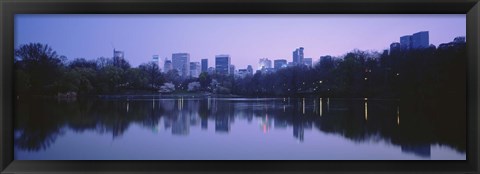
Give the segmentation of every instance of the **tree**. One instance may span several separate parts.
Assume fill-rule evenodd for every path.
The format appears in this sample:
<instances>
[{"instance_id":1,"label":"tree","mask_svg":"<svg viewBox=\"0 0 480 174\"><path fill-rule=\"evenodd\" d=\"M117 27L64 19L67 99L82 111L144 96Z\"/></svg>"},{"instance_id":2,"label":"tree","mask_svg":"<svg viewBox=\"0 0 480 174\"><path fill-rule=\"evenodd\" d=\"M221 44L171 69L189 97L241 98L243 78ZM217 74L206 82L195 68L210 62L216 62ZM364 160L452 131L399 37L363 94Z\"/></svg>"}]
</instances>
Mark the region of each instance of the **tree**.
<instances>
[{"instance_id":1,"label":"tree","mask_svg":"<svg viewBox=\"0 0 480 174\"><path fill-rule=\"evenodd\" d=\"M182 79L181 78L179 75L178 70L174 69L169 71L165 74L165 81L171 82L176 85L179 85L180 84Z\"/></svg>"},{"instance_id":2,"label":"tree","mask_svg":"<svg viewBox=\"0 0 480 174\"><path fill-rule=\"evenodd\" d=\"M67 66L72 69L75 68L89 68L95 70L97 69L97 65L96 61L92 60L87 60L84 58L76 58Z\"/></svg>"},{"instance_id":3,"label":"tree","mask_svg":"<svg viewBox=\"0 0 480 174\"><path fill-rule=\"evenodd\" d=\"M208 87L212 80L210 76L207 72L203 72L199 75L199 79L198 79L202 88L204 89L208 88Z\"/></svg>"},{"instance_id":4,"label":"tree","mask_svg":"<svg viewBox=\"0 0 480 174\"><path fill-rule=\"evenodd\" d=\"M37 43L31 43L29 44L22 45L17 49L15 51L15 61L16 67L26 73L29 78L29 83L31 87L32 92L39 94L43 94L48 93L52 94L56 92L54 86L55 78L51 77L60 77L60 69L63 67L62 60L66 59L66 58L57 54L50 46Z\"/></svg>"},{"instance_id":5,"label":"tree","mask_svg":"<svg viewBox=\"0 0 480 174\"><path fill-rule=\"evenodd\" d=\"M175 85L172 83L163 83L165 84L161 86L159 92L164 93L170 93L175 91Z\"/></svg>"},{"instance_id":6,"label":"tree","mask_svg":"<svg viewBox=\"0 0 480 174\"><path fill-rule=\"evenodd\" d=\"M145 63L140 65L139 68L146 76L148 80L148 83L151 89L158 89L162 83L163 81L163 77L160 71L160 69L157 63L153 62L148 62L150 63Z\"/></svg>"},{"instance_id":7,"label":"tree","mask_svg":"<svg viewBox=\"0 0 480 174\"><path fill-rule=\"evenodd\" d=\"M187 90L191 92L197 91L199 90L201 86L199 82L191 82L188 84L188 88Z\"/></svg>"}]
</instances>

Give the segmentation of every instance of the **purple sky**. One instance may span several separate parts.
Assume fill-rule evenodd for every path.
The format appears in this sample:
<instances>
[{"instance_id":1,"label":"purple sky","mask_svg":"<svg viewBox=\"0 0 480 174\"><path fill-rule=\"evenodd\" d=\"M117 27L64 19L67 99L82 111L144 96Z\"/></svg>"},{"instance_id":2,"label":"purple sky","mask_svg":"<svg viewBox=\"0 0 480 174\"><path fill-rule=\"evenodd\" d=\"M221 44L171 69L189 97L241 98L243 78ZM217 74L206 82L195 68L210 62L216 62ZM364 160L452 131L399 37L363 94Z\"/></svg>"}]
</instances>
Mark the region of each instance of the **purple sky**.
<instances>
[{"instance_id":1,"label":"purple sky","mask_svg":"<svg viewBox=\"0 0 480 174\"><path fill-rule=\"evenodd\" d=\"M452 41L455 36L466 36L466 14L416 15L327 15L323 14L305 15L182 15L175 14L169 15L34 15L23 14L15 16L15 43L16 47L22 44L37 42L48 44L61 55L67 56L69 60L81 57L89 59L94 59L100 57L112 57L114 47L125 52L126 59L134 66L150 61L153 55L158 55L163 58L171 59L172 53L185 52L190 53L191 61L199 61L204 58L209 58L209 66L214 66L214 56L220 54L229 54L236 68L245 68L248 64L257 69L259 59L265 57L271 59L285 59L292 62L292 52L299 47L304 47L305 58L310 57L316 61L321 56L325 55L340 56L354 49L381 51L388 48L392 42L399 42L399 36L409 35L419 31L429 31L431 44L437 45Z\"/></svg>"}]
</instances>

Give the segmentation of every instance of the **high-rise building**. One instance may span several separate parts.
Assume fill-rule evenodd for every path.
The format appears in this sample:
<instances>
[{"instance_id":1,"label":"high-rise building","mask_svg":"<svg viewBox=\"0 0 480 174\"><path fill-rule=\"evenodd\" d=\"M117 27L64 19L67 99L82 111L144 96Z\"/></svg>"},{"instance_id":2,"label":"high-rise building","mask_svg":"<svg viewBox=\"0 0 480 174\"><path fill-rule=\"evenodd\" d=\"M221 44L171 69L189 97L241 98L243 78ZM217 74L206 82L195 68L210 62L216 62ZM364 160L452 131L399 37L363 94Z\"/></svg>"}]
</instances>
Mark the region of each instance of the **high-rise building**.
<instances>
[{"instance_id":1,"label":"high-rise building","mask_svg":"<svg viewBox=\"0 0 480 174\"><path fill-rule=\"evenodd\" d=\"M259 65L258 70L260 70L272 68L272 64L271 60L270 60L267 58L261 58L259 61Z\"/></svg>"},{"instance_id":2,"label":"high-rise building","mask_svg":"<svg viewBox=\"0 0 480 174\"><path fill-rule=\"evenodd\" d=\"M208 59L202 59L201 62L201 72L207 72L208 70Z\"/></svg>"},{"instance_id":3,"label":"high-rise building","mask_svg":"<svg viewBox=\"0 0 480 174\"><path fill-rule=\"evenodd\" d=\"M188 77L190 73L190 57L189 53L176 53L172 54L172 65L174 70L175 68L178 72L180 76L184 77Z\"/></svg>"},{"instance_id":4,"label":"high-rise building","mask_svg":"<svg viewBox=\"0 0 480 174\"><path fill-rule=\"evenodd\" d=\"M123 62L124 58L124 52L122 51L118 51L114 49L113 52L113 58L114 66L118 66L116 67L120 66L122 60Z\"/></svg>"},{"instance_id":5,"label":"high-rise building","mask_svg":"<svg viewBox=\"0 0 480 174\"><path fill-rule=\"evenodd\" d=\"M152 62L156 64L157 64L158 67L161 68L159 63L160 59L159 61L159 56L157 55L153 55L152 58Z\"/></svg>"},{"instance_id":6,"label":"high-rise building","mask_svg":"<svg viewBox=\"0 0 480 174\"><path fill-rule=\"evenodd\" d=\"M390 55L393 54L400 52L401 48L401 44L397 42L393 42L395 43L390 44Z\"/></svg>"},{"instance_id":7,"label":"high-rise building","mask_svg":"<svg viewBox=\"0 0 480 174\"><path fill-rule=\"evenodd\" d=\"M333 69L334 67L334 61L332 56L328 55L324 56L321 56L320 58L320 62L319 60L320 66L321 68L326 70Z\"/></svg>"},{"instance_id":8,"label":"high-rise building","mask_svg":"<svg viewBox=\"0 0 480 174\"><path fill-rule=\"evenodd\" d=\"M248 65L247 68L247 73L251 75L253 75L253 69L251 65Z\"/></svg>"},{"instance_id":9,"label":"high-rise building","mask_svg":"<svg viewBox=\"0 0 480 174\"><path fill-rule=\"evenodd\" d=\"M235 65L230 65L230 75L234 75L235 73Z\"/></svg>"},{"instance_id":10,"label":"high-rise building","mask_svg":"<svg viewBox=\"0 0 480 174\"><path fill-rule=\"evenodd\" d=\"M170 60L165 60L164 65L164 72L166 73L171 70L173 69L172 66L172 61Z\"/></svg>"},{"instance_id":11,"label":"high-rise building","mask_svg":"<svg viewBox=\"0 0 480 174\"><path fill-rule=\"evenodd\" d=\"M190 62L190 76L193 77L198 78L201 72L201 69L200 62Z\"/></svg>"},{"instance_id":12,"label":"high-rise building","mask_svg":"<svg viewBox=\"0 0 480 174\"><path fill-rule=\"evenodd\" d=\"M159 60L159 56L157 55L153 55L152 57L152 61L155 62L157 62L158 64Z\"/></svg>"},{"instance_id":13,"label":"high-rise building","mask_svg":"<svg viewBox=\"0 0 480 174\"><path fill-rule=\"evenodd\" d=\"M427 48L429 45L429 35L428 31L423 31L415 33L414 33L411 38L411 47L412 49L416 49Z\"/></svg>"},{"instance_id":14,"label":"high-rise building","mask_svg":"<svg viewBox=\"0 0 480 174\"><path fill-rule=\"evenodd\" d=\"M237 73L236 72L236 76L241 77L239 78L243 78L246 77L249 73L247 69L239 69Z\"/></svg>"},{"instance_id":15,"label":"high-rise building","mask_svg":"<svg viewBox=\"0 0 480 174\"><path fill-rule=\"evenodd\" d=\"M209 67L208 70L208 74L212 75L213 74L216 72L214 67Z\"/></svg>"},{"instance_id":16,"label":"high-rise building","mask_svg":"<svg viewBox=\"0 0 480 174\"><path fill-rule=\"evenodd\" d=\"M308 67L312 67L313 63L313 59L311 58L304 58L304 64L308 66Z\"/></svg>"},{"instance_id":17,"label":"high-rise building","mask_svg":"<svg viewBox=\"0 0 480 174\"><path fill-rule=\"evenodd\" d=\"M412 35L408 35L400 37L400 44L401 50L419 49L424 48L428 48L429 46L429 32L427 31L422 31L420 32L415 33Z\"/></svg>"},{"instance_id":18,"label":"high-rise building","mask_svg":"<svg viewBox=\"0 0 480 174\"><path fill-rule=\"evenodd\" d=\"M293 63L297 65L301 65L305 63L303 63L304 59L303 61L304 57L304 52L303 54L304 48L302 47L298 48L293 52Z\"/></svg>"},{"instance_id":19,"label":"high-rise building","mask_svg":"<svg viewBox=\"0 0 480 174\"><path fill-rule=\"evenodd\" d=\"M411 47L411 36L409 35L404 36L400 37L400 42L401 50L409 50Z\"/></svg>"},{"instance_id":20,"label":"high-rise building","mask_svg":"<svg viewBox=\"0 0 480 174\"><path fill-rule=\"evenodd\" d=\"M220 74L229 75L230 73L230 71L231 59L229 55L217 55L215 58L215 68L216 72Z\"/></svg>"},{"instance_id":21,"label":"high-rise building","mask_svg":"<svg viewBox=\"0 0 480 174\"><path fill-rule=\"evenodd\" d=\"M282 68L287 67L287 60L283 59L276 59L278 60L274 60L274 69L277 70L281 69Z\"/></svg>"}]
</instances>

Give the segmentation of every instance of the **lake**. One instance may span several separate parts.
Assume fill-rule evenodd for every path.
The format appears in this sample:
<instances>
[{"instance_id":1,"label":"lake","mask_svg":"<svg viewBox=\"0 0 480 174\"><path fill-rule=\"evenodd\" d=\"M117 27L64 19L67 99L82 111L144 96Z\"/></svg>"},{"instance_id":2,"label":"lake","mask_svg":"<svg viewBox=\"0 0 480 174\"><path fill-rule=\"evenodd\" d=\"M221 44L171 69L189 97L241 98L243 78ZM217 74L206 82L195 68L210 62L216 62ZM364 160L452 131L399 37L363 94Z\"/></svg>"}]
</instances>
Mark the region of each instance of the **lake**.
<instances>
[{"instance_id":1,"label":"lake","mask_svg":"<svg viewBox=\"0 0 480 174\"><path fill-rule=\"evenodd\" d=\"M420 102L415 100L361 98L357 99L315 98L217 98L186 96L180 97L139 96L104 99L94 98L67 101L45 98L20 98L16 100L15 131L15 147L14 152L15 160L466 160L466 110L453 101L438 101L449 103L440 105Z\"/></svg>"}]
</instances>

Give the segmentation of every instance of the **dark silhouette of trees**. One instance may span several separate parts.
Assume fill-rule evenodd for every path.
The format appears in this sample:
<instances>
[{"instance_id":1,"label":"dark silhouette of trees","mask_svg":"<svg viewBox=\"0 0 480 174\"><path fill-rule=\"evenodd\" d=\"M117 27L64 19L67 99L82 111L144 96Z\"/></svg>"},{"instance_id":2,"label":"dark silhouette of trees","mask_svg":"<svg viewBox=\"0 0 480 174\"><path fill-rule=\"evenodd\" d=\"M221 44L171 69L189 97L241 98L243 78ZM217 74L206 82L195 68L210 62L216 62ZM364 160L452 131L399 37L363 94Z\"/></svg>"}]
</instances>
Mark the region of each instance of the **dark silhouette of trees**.
<instances>
[{"instance_id":1,"label":"dark silhouette of trees","mask_svg":"<svg viewBox=\"0 0 480 174\"><path fill-rule=\"evenodd\" d=\"M17 77L19 78L19 83L16 83L21 86L19 86L20 92L27 92L32 94L36 94L43 93L52 94L56 92L56 88L54 85L56 78L51 77L60 77L60 69L63 65L62 64L62 57L57 54L50 46L37 43L31 43L29 44L22 45L17 49L15 51L15 57L14 62L16 70Z\"/></svg>"}]
</instances>

